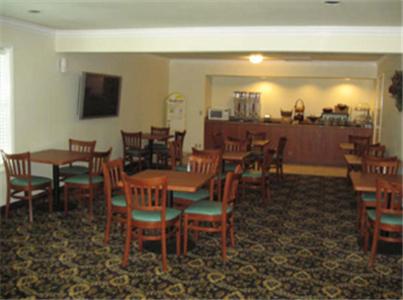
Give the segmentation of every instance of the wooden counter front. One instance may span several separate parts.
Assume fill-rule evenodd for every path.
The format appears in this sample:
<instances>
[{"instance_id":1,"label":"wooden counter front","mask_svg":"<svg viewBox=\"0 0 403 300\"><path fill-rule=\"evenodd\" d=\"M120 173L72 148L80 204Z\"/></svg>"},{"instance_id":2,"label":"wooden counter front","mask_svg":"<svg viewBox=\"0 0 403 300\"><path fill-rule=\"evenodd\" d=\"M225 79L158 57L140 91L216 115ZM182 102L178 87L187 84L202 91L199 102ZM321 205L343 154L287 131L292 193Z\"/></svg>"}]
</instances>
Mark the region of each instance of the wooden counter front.
<instances>
[{"instance_id":1,"label":"wooden counter front","mask_svg":"<svg viewBox=\"0 0 403 300\"><path fill-rule=\"evenodd\" d=\"M340 149L339 144L348 141L348 135L358 135L367 136L372 135L372 128L347 127L335 126L309 125L297 125L277 123L249 122L217 121L205 120L204 143L205 148L213 148L213 135L218 132L222 133L224 138L229 136L238 138L245 139L247 131L265 131L267 136L271 140L270 147L272 148L277 146L278 140L282 135L288 139L285 151L285 162L297 164L324 165L345 166L344 156L344 152Z\"/></svg>"}]
</instances>

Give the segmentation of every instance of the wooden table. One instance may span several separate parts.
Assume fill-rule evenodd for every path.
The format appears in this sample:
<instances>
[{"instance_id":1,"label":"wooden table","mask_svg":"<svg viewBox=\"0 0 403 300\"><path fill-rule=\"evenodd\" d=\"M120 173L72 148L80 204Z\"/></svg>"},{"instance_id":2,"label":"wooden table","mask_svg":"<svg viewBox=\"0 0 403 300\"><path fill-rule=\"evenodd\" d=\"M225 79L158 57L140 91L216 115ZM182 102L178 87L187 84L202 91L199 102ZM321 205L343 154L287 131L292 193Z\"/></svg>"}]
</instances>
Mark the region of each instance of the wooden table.
<instances>
[{"instance_id":1,"label":"wooden table","mask_svg":"<svg viewBox=\"0 0 403 300\"><path fill-rule=\"evenodd\" d=\"M361 166L362 164L362 157L357 155L351 154L345 154L344 157L347 164L351 166Z\"/></svg>"},{"instance_id":2,"label":"wooden table","mask_svg":"<svg viewBox=\"0 0 403 300\"><path fill-rule=\"evenodd\" d=\"M383 175L371 173L365 173L356 171L352 171L350 175L351 180L355 191L360 193L363 192L376 192L376 179L378 178L382 178L390 182L394 182L397 183L402 182L403 178L402 175Z\"/></svg>"},{"instance_id":3,"label":"wooden table","mask_svg":"<svg viewBox=\"0 0 403 300\"><path fill-rule=\"evenodd\" d=\"M259 151L263 151L264 147L270 143L270 139L265 139L261 140L259 139L255 139L257 140L252 140L251 144L251 148L258 148Z\"/></svg>"},{"instance_id":4,"label":"wooden table","mask_svg":"<svg viewBox=\"0 0 403 300\"><path fill-rule=\"evenodd\" d=\"M339 145L340 149L346 152L350 152L354 150L355 148L353 143L340 143Z\"/></svg>"},{"instance_id":5,"label":"wooden table","mask_svg":"<svg viewBox=\"0 0 403 300\"><path fill-rule=\"evenodd\" d=\"M154 140L165 141L174 136L172 135L166 135L147 133L142 133L142 139L144 139L148 140L149 146L149 164L150 168L152 167L152 163L153 151Z\"/></svg>"},{"instance_id":6,"label":"wooden table","mask_svg":"<svg viewBox=\"0 0 403 300\"><path fill-rule=\"evenodd\" d=\"M31 153L31 161L36 163L51 164L53 167L53 187L54 197L56 205L60 205L60 199L59 195L60 191L59 182L59 178L60 174L59 171L60 166L74 162L88 160L90 156L88 153L76 152L65 150L49 149Z\"/></svg>"}]
</instances>

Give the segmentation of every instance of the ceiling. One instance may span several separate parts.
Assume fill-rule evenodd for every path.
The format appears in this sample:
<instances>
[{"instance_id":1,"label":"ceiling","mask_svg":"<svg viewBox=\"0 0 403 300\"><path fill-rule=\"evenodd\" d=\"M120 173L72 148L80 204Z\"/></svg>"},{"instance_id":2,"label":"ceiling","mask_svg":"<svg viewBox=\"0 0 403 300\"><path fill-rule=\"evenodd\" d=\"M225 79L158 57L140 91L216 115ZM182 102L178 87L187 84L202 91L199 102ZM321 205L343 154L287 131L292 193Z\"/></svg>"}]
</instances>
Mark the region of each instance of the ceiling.
<instances>
[{"instance_id":1,"label":"ceiling","mask_svg":"<svg viewBox=\"0 0 403 300\"><path fill-rule=\"evenodd\" d=\"M401 0L340 0L340 4L332 5L325 4L323 0L0 0L0 11L1 15L25 21L55 29L66 29L70 30L87 29L149 28L180 27L200 27L289 26L402 26L402 5ZM30 13L29 10L38 10L40 13Z\"/></svg>"}]
</instances>

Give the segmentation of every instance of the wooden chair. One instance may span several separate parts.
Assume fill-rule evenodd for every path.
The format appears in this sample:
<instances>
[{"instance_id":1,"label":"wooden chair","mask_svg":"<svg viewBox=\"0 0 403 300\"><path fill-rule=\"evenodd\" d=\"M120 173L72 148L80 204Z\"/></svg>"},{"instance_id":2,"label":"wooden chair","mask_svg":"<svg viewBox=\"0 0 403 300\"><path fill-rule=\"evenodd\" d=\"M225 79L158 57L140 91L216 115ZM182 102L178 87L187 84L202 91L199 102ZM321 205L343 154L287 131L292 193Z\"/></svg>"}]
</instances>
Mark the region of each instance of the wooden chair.
<instances>
[{"instance_id":1,"label":"wooden chair","mask_svg":"<svg viewBox=\"0 0 403 300\"><path fill-rule=\"evenodd\" d=\"M386 149L387 148L383 145L377 144L373 144L366 147L362 150L361 150L363 154L363 157L384 157Z\"/></svg>"},{"instance_id":2,"label":"wooden chair","mask_svg":"<svg viewBox=\"0 0 403 300\"><path fill-rule=\"evenodd\" d=\"M10 207L10 202L12 198L22 200L28 201L29 211L29 222L33 223L33 209L32 201L45 195L48 197L48 203L49 213L52 213L52 182L49 178L31 175L31 165L30 154L29 152L16 154L6 154L4 151L0 150L5 167L7 188L5 217L8 218ZM33 192L38 192L38 194L33 194Z\"/></svg>"},{"instance_id":3,"label":"wooden chair","mask_svg":"<svg viewBox=\"0 0 403 300\"><path fill-rule=\"evenodd\" d=\"M365 173L371 173L383 175L393 175L397 174L400 165L400 161L395 157L384 158L372 157L364 157L362 165L362 171ZM361 234L364 234L364 224L366 213L367 208L374 208L376 204L376 193L364 192L366 193L361 193L358 204L358 208L359 218L358 216L360 230Z\"/></svg>"},{"instance_id":4,"label":"wooden chair","mask_svg":"<svg viewBox=\"0 0 403 300\"><path fill-rule=\"evenodd\" d=\"M112 222L116 222L121 224L123 226L126 221L126 214L127 210L126 206L126 202L124 194L123 184L124 164L122 159L117 159L104 163L102 167L103 171L104 183L104 190L106 205L106 222L105 237L104 242L109 243L110 234L110 230Z\"/></svg>"},{"instance_id":5,"label":"wooden chair","mask_svg":"<svg viewBox=\"0 0 403 300\"><path fill-rule=\"evenodd\" d=\"M123 156L125 166L127 161L130 168L131 167L137 164L137 170L139 171L143 169L143 163L147 163L147 159L149 154L148 150L143 148L142 143L142 132L131 132L131 133L121 130L121 134L123 143Z\"/></svg>"},{"instance_id":6,"label":"wooden chair","mask_svg":"<svg viewBox=\"0 0 403 300\"><path fill-rule=\"evenodd\" d=\"M183 153L183 147L184 139L186 134L186 130L183 131L175 131L174 136L174 141L175 143L171 146L174 146L174 149L169 149L171 148L170 143L172 142L168 142L168 146L167 151L165 151L161 149L157 154L157 166L162 165L166 167L168 165L168 161L170 161L171 165L171 166L179 164L180 167L182 165ZM172 159L171 161L172 154L175 159L175 164L172 164ZM172 150L176 153L171 153Z\"/></svg>"},{"instance_id":7,"label":"wooden chair","mask_svg":"<svg viewBox=\"0 0 403 300\"><path fill-rule=\"evenodd\" d=\"M214 170L215 175L214 178L214 186L217 186L217 197L218 201L221 201L222 185L222 181L225 180L225 174L222 173L222 163L223 165L222 155L223 153L221 149L209 149L201 150L194 148L192 148L192 153L193 155L210 157L213 159L215 166L216 170Z\"/></svg>"},{"instance_id":8,"label":"wooden chair","mask_svg":"<svg viewBox=\"0 0 403 300\"><path fill-rule=\"evenodd\" d=\"M85 162L87 166L81 165L72 164L67 165L69 166L61 167L59 173L62 178L70 177L71 176L80 175L88 173L88 160L85 160L80 163ZM96 143L96 141L84 141L72 139L69 139L69 151L81 152L86 153L90 153L94 152Z\"/></svg>"},{"instance_id":9,"label":"wooden chair","mask_svg":"<svg viewBox=\"0 0 403 300\"><path fill-rule=\"evenodd\" d=\"M230 137L227 137L224 141L224 151L227 152L244 152L248 151L248 141L246 140L241 140ZM224 163L224 172L234 171L236 166L237 166L237 163L229 162L228 161Z\"/></svg>"},{"instance_id":10,"label":"wooden chair","mask_svg":"<svg viewBox=\"0 0 403 300\"><path fill-rule=\"evenodd\" d=\"M174 227L176 234L176 254L180 256L181 222L181 211L173 208L166 208L167 196L167 177L141 178L134 178L124 175L124 187L127 204L126 205L127 210L126 215L126 238L122 266L127 267L133 231L134 227L137 231L138 244L140 252L142 252L144 240L161 240L162 268L164 272L167 270L167 248L166 244L167 234L167 229ZM152 230L148 236L144 234L144 230ZM159 231L159 234L152 234L156 231ZM169 233L173 234L174 230Z\"/></svg>"},{"instance_id":11,"label":"wooden chair","mask_svg":"<svg viewBox=\"0 0 403 300\"><path fill-rule=\"evenodd\" d=\"M348 142L354 144L354 150L350 153L357 155L362 156L363 152L368 145L369 147L372 136L362 136L352 135L348 135Z\"/></svg>"},{"instance_id":12,"label":"wooden chair","mask_svg":"<svg viewBox=\"0 0 403 300\"><path fill-rule=\"evenodd\" d=\"M69 190L74 189L79 192L75 194L78 196L78 200L81 201L83 197L88 197L88 211L89 219L92 220L93 218L93 208L94 192L101 187L103 183L102 170L102 165L108 161L112 150L111 148L104 152L93 152L89 165L89 170L88 174L74 176L66 178L64 182L64 212L66 216L68 212Z\"/></svg>"},{"instance_id":13,"label":"wooden chair","mask_svg":"<svg viewBox=\"0 0 403 300\"><path fill-rule=\"evenodd\" d=\"M207 174L211 174L212 178L210 181L208 189L204 188L200 189L194 193L188 192L173 192L173 202L175 207L182 209L187 207L193 203L208 198L213 199L214 193L214 176L218 175L217 174L218 164L218 160L210 156L200 155L191 155L188 159L188 172Z\"/></svg>"},{"instance_id":14,"label":"wooden chair","mask_svg":"<svg viewBox=\"0 0 403 300\"><path fill-rule=\"evenodd\" d=\"M184 255L187 256L188 231L203 232L217 232L221 233L221 245L222 259L226 261L227 255L227 231L230 230L230 237L231 247L235 247L234 220L235 200L236 202L239 181L243 170L239 164L234 173L232 172L227 173L225 183L224 193L222 202L209 200L203 200L195 203L185 209L184 214ZM207 223L211 223L211 226L203 225L199 222Z\"/></svg>"},{"instance_id":15,"label":"wooden chair","mask_svg":"<svg viewBox=\"0 0 403 300\"><path fill-rule=\"evenodd\" d=\"M244 197L246 189L260 190L263 201L263 205L267 205L271 198L270 186L269 181L269 176L270 168L272 161L272 156L269 147L265 147L263 155L263 159L256 160L250 164L242 175L241 184L242 192Z\"/></svg>"},{"instance_id":16,"label":"wooden chair","mask_svg":"<svg viewBox=\"0 0 403 300\"><path fill-rule=\"evenodd\" d=\"M221 132L217 132L212 135L213 148L216 149L223 149L224 145L224 141L223 134Z\"/></svg>"},{"instance_id":17,"label":"wooden chair","mask_svg":"<svg viewBox=\"0 0 403 300\"><path fill-rule=\"evenodd\" d=\"M375 261L377 251L378 241L382 240L386 242L398 243L401 245L403 241L402 237L403 229L403 187L402 183L394 184L390 183L383 179L379 178L377 181L376 200L375 209L367 210L365 219L364 250L367 254L368 243L370 230L373 229L373 234L371 252L368 263L368 267L372 267ZM386 235L382 235L381 233L390 233Z\"/></svg>"},{"instance_id":18,"label":"wooden chair","mask_svg":"<svg viewBox=\"0 0 403 300\"><path fill-rule=\"evenodd\" d=\"M285 137L280 137L278 143L278 145L276 149L271 149L270 151L272 155L272 164L276 169L276 173L277 179L278 181L283 179L284 178L283 171L284 153L287 142L287 138Z\"/></svg>"},{"instance_id":19,"label":"wooden chair","mask_svg":"<svg viewBox=\"0 0 403 300\"><path fill-rule=\"evenodd\" d=\"M250 131L246 131L246 139L248 143L248 150L254 150L252 144L254 140L265 140L267 139L266 134L266 132L260 132Z\"/></svg>"}]
</instances>

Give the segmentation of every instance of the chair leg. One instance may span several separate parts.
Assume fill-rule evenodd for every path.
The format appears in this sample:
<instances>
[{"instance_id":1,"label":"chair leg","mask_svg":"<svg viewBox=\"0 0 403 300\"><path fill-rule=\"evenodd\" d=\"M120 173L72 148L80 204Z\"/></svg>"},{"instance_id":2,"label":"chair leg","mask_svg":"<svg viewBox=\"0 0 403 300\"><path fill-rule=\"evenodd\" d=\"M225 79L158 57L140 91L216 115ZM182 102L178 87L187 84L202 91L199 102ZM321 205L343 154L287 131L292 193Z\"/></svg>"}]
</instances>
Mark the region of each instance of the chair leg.
<instances>
[{"instance_id":1,"label":"chair leg","mask_svg":"<svg viewBox=\"0 0 403 300\"><path fill-rule=\"evenodd\" d=\"M179 256L180 256L181 248L181 219L179 219L176 224L176 255Z\"/></svg>"},{"instance_id":2,"label":"chair leg","mask_svg":"<svg viewBox=\"0 0 403 300\"><path fill-rule=\"evenodd\" d=\"M112 213L110 209L107 209L107 216L105 232L104 243L107 244L109 243L110 235L110 230L112 219Z\"/></svg>"},{"instance_id":3,"label":"chair leg","mask_svg":"<svg viewBox=\"0 0 403 300\"><path fill-rule=\"evenodd\" d=\"M366 255L368 251L368 244L369 236L370 226L369 222L366 217L364 223L365 227L364 238L363 244L364 252Z\"/></svg>"},{"instance_id":4,"label":"chair leg","mask_svg":"<svg viewBox=\"0 0 403 300\"><path fill-rule=\"evenodd\" d=\"M131 223L128 222L127 224L126 233L126 237L124 250L124 254L122 262L122 266L125 267L128 265L128 259L130 251L131 240L132 230Z\"/></svg>"},{"instance_id":5,"label":"chair leg","mask_svg":"<svg viewBox=\"0 0 403 300\"><path fill-rule=\"evenodd\" d=\"M28 193L28 197L29 213L29 222L32 223L33 221L33 214L32 199L32 193L30 190Z\"/></svg>"},{"instance_id":6,"label":"chair leg","mask_svg":"<svg viewBox=\"0 0 403 300\"><path fill-rule=\"evenodd\" d=\"M232 214L230 218L230 237L231 247L234 248L235 246L235 242L234 225L234 214Z\"/></svg>"},{"instance_id":7,"label":"chair leg","mask_svg":"<svg viewBox=\"0 0 403 300\"><path fill-rule=\"evenodd\" d=\"M166 272L167 270L167 253L166 236L166 228L163 228L161 234L161 246L162 262L162 266L163 272Z\"/></svg>"},{"instance_id":8,"label":"chair leg","mask_svg":"<svg viewBox=\"0 0 403 300\"><path fill-rule=\"evenodd\" d=\"M360 206L359 204L360 209L359 214L359 220L360 224L359 228L360 234L362 237L364 233L364 223L365 219L366 207L365 203L362 201L360 201Z\"/></svg>"},{"instance_id":9,"label":"chair leg","mask_svg":"<svg viewBox=\"0 0 403 300\"><path fill-rule=\"evenodd\" d=\"M67 215L68 211L68 186L65 182L64 187L64 214Z\"/></svg>"},{"instance_id":10,"label":"chair leg","mask_svg":"<svg viewBox=\"0 0 403 300\"><path fill-rule=\"evenodd\" d=\"M222 259L225 261L227 257L226 252L226 223L222 223L221 226L221 243Z\"/></svg>"},{"instance_id":11,"label":"chair leg","mask_svg":"<svg viewBox=\"0 0 403 300\"><path fill-rule=\"evenodd\" d=\"M52 213L53 209L53 200L52 189L51 185L47 188L48 196L48 203L49 213Z\"/></svg>"},{"instance_id":12,"label":"chair leg","mask_svg":"<svg viewBox=\"0 0 403 300\"><path fill-rule=\"evenodd\" d=\"M184 222L183 220L184 228L184 239L183 244L184 242L184 250L183 255L185 256L187 255L188 239L188 217L185 213L184 218Z\"/></svg>"},{"instance_id":13,"label":"chair leg","mask_svg":"<svg viewBox=\"0 0 403 300\"><path fill-rule=\"evenodd\" d=\"M93 188L90 188L89 190L89 194L88 211L90 221L94 220L93 219L93 204L94 192Z\"/></svg>"},{"instance_id":14,"label":"chair leg","mask_svg":"<svg viewBox=\"0 0 403 300\"><path fill-rule=\"evenodd\" d=\"M377 251L379 235L380 234L379 225L375 223L373 235L373 239L372 243L371 252L368 264L368 267L372 267L374 263Z\"/></svg>"},{"instance_id":15,"label":"chair leg","mask_svg":"<svg viewBox=\"0 0 403 300\"><path fill-rule=\"evenodd\" d=\"M138 242L139 252L142 253L143 249L143 229L138 229Z\"/></svg>"},{"instance_id":16,"label":"chair leg","mask_svg":"<svg viewBox=\"0 0 403 300\"><path fill-rule=\"evenodd\" d=\"M7 219L9 215L10 205L10 197L11 199L10 191L11 190L7 189L6 201L6 205L5 218Z\"/></svg>"}]
</instances>

